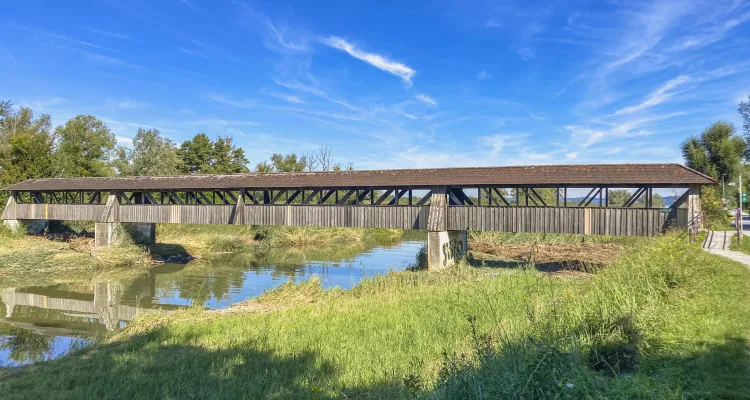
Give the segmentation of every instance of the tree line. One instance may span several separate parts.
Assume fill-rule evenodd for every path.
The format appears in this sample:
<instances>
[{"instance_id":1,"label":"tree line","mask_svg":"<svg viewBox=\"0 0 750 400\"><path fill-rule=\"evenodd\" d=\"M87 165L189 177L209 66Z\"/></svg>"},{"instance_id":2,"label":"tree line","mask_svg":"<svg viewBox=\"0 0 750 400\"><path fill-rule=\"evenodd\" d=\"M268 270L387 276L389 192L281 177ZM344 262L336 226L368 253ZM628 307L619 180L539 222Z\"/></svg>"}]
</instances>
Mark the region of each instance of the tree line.
<instances>
[{"instance_id":1,"label":"tree line","mask_svg":"<svg viewBox=\"0 0 750 400\"><path fill-rule=\"evenodd\" d=\"M681 150L687 166L714 178L723 183L737 182L741 174L743 191L748 192L750 181L750 165L746 164L750 161L750 94L747 100L739 103L738 110L743 121L742 134L738 134L734 125L723 121L718 121L706 129L699 135L692 136L681 143ZM736 207L741 200L740 193L737 186L720 185L703 187L702 202L703 209L712 223L723 224L728 223L728 215L725 211L724 207ZM749 203L743 203L746 209Z\"/></svg>"},{"instance_id":2,"label":"tree line","mask_svg":"<svg viewBox=\"0 0 750 400\"><path fill-rule=\"evenodd\" d=\"M148 175L155 176L186 174L225 174L250 172L244 149L235 145L230 136L219 136L213 139L204 133L199 133L178 145L155 129L139 128L129 148L117 145L116 137L104 122L91 115L79 115L54 128L48 114L36 114L31 108L24 106L14 108L10 101L0 102L0 188L30 179L56 177L96 177ZM273 154L268 161L260 162L254 171L264 172L335 171L352 168L351 163L345 167L333 162L331 148L322 145L316 152L300 156L293 154ZM8 194L4 193L0 195L0 208L4 207Z\"/></svg>"}]
</instances>

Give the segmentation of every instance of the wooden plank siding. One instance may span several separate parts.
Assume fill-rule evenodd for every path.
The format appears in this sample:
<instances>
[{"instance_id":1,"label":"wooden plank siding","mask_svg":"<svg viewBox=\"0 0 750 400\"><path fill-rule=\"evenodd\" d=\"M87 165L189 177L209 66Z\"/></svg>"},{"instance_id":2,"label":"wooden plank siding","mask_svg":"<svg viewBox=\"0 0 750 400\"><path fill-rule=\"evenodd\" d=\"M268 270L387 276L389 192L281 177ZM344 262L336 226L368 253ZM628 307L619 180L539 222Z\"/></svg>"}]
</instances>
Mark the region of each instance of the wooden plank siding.
<instances>
[{"instance_id":1,"label":"wooden plank siding","mask_svg":"<svg viewBox=\"0 0 750 400\"><path fill-rule=\"evenodd\" d=\"M429 212L429 206L385 206L313 205L302 206L296 205L256 205L252 206L245 206L245 223L251 225L275 225L298 226L371 228L404 229L426 229Z\"/></svg>"},{"instance_id":2,"label":"wooden plank siding","mask_svg":"<svg viewBox=\"0 0 750 400\"><path fill-rule=\"evenodd\" d=\"M21 220L56 220L79 221L98 221L105 210L105 205L62 204L15 204L15 218Z\"/></svg>"},{"instance_id":3,"label":"wooden plank siding","mask_svg":"<svg viewBox=\"0 0 750 400\"><path fill-rule=\"evenodd\" d=\"M670 214L661 209L574 207L489 207L449 206L447 213L447 230L496 231L511 232L550 233L632 236L654 236L670 227L679 228L687 228L684 218L670 218Z\"/></svg>"},{"instance_id":4,"label":"wooden plank siding","mask_svg":"<svg viewBox=\"0 0 750 400\"><path fill-rule=\"evenodd\" d=\"M200 224L231 224L238 220L247 225L267 225L407 229L427 229L432 206L281 205L242 205L242 216L235 216L235 205L119 205L117 222ZM445 230L456 230L582 234L632 236L653 236L669 228L687 228L687 209L675 209L668 212L661 209L577 207L528 207L450 206L445 208ZM42 219L47 220L100 221L106 210L106 205L58 204L15 204L15 218L23 220Z\"/></svg>"},{"instance_id":5,"label":"wooden plank siding","mask_svg":"<svg viewBox=\"0 0 750 400\"><path fill-rule=\"evenodd\" d=\"M119 222L158 223L187 224L229 224L233 223L234 205L119 205Z\"/></svg>"}]
</instances>

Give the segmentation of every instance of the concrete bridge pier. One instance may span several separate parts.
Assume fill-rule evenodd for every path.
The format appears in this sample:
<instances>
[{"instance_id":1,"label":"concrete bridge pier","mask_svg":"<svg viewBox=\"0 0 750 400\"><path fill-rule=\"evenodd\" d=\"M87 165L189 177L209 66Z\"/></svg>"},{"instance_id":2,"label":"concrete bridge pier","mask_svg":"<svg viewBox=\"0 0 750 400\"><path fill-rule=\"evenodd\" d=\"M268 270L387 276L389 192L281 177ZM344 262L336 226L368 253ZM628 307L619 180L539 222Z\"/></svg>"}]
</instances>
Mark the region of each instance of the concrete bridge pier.
<instances>
[{"instance_id":1,"label":"concrete bridge pier","mask_svg":"<svg viewBox=\"0 0 750 400\"><path fill-rule=\"evenodd\" d=\"M128 241L141 245L151 245L155 244L156 230L156 224L152 223L128 223L118 222L119 218L119 201L117 193L111 193L108 198L104 212L99 222L95 223L95 246L100 247L116 246ZM143 196L135 196L139 198L136 200L143 204Z\"/></svg>"},{"instance_id":2,"label":"concrete bridge pier","mask_svg":"<svg viewBox=\"0 0 750 400\"><path fill-rule=\"evenodd\" d=\"M436 271L454 264L462 259L466 256L468 249L468 232L464 230L460 231L451 231L447 230L447 214L448 208L447 187L433 187L431 192L430 207L427 226L428 226L427 256L428 271Z\"/></svg>"},{"instance_id":3,"label":"concrete bridge pier","mask_svg":"<svg viewBox=\"0 0 750 400\"><path fill-rule=\"evenodd\" d=\"M428 271L436 271L454 264L458 262L466 256L468 249L468 231L441 231L439 232L428 232Z\"/></svg>"},{"instance_id":4,"label":"concrete bridge pier","mask_svg":"<svg viewBox=\"0 0 750 400\"><path fill-rule=\"evenodd\" d=\"M95 223L95 246L102 247L116 246L131 241L136 244L146 246L155 244L156 232L156 224L150 223L131 223L105 222L103 223Z\"/></svg>"},{"instance_id":5,"label":"concrete bridge pier","mask_svg":"<svg viewBox=\"0 0 750 400\"><path fill-rule=\"evenodd\" d=\"M4 220L3 223L6 227L15 232L19 232L22 231L33 235L37 235L43 233L49 226L49 221L45 220L20 220L13 219L9 220Z\"/></svg>"}]
</instances>

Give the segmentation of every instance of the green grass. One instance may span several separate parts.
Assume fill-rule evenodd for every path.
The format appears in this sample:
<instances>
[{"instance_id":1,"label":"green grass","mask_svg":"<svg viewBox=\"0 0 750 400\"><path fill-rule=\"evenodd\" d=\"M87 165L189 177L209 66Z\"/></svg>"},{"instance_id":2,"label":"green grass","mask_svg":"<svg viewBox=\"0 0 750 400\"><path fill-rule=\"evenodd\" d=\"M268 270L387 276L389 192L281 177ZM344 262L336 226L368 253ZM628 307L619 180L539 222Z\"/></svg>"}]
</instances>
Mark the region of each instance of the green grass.
<instances>
[{"instance_id":1,"label":"green grass","mask_svg":"<svg viewBox=\"0 0 750 400\"><path fill-rule=\"evenodd\" d=\"M146 251L140 247L132 245L126 245L108 248L95 248L89 239L74 239L69 241L53 240L42 237L31 237L1 228L0 233L0 287L40 286L72 282L91 282L108 279L124 279L142 274L150 265L150 257Z\"/></svg>"},{"instance_id":2,"label":"green grass","mask_svg":"<svg viewBox=\"0 0 750 400\"><path fill-rule=\"evenodd\" d=\"M0 371L0 392L8 399L41 398L180 398L455 398L570 398L747 398L750 389L748 349L750 326L750 271L745 266L714 256L687 242L686 236L666 236L628 246L625 256L587 279L559 279L531 268L474 268L462 264L439 273L419 272L394 273L365 280L351 290L323 290L317 281L285 285L231 311L211 312L196 310L148 314L131 322L124 331L106 341L59 359L20 368Z\"/></svg>"},{"instance_id":3,"label":"green grass","mask_svg":"<svg viewBox=\"0 0 750 400\"><path fill-rule=\"evenodd\" d=\"M741 247L738 242L738 237L735 233L730 244L730 250L739 251L746 254L750 254L750 237L746 236L743 238Z\"/></svg>"}]
</instances>

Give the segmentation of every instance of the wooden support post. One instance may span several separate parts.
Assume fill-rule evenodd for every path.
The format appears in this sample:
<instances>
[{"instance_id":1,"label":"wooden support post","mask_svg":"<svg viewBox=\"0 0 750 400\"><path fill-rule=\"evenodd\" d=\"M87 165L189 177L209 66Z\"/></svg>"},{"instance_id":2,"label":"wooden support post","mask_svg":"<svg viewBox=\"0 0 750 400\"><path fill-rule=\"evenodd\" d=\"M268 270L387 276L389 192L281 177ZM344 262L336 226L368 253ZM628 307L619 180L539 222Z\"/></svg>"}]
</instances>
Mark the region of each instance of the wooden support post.
<instances>
[{"instance_id":1,"label":"wooden support post","mask_svg":"<svg viewBox=\"0 0 750 400\"><path fill-rule=\"evenodd\" d=\"M687 202L688 204L688 218L689 224L691 224L697 228L698 230L703 228L699 216L702 210L701 205L701 186L696 184L689 185ZM698 224L696 227L694 224Z\"/></svg>"},{"instance_id":2,"label":"wooden support post","mask_svg":"<svg viewBox=\"0 0 750 400\"><path fill-rule=\"evenodd\" d=\"M233 208L232 223L235 225L244 225L245 221L244 215L245 205L245 190L241 190L236 202L234 209Z\"/></svg>"},{"instance_id":3,"label":"wooden support post","mask_svg":"<svg viewBox=\"0 0 750 400\"><path fill-rule=\"evenodd\" d=\"M447 230L447 223L446 219L447 215L447 187L443 186L436 187L433 187L430 193L430 210L428 218L427 231L443 231Z\"/></svg>"},{"instance_id":4,"label":"wooden support post","mask_svg":"<svg viewBox=\"0 0 750 400\"><path fill-rule=\"evenodd\" d=\"M609 187L605 188L606 196L605 202L605 207L609 207Z\"/></svg>"}]
</instances>

